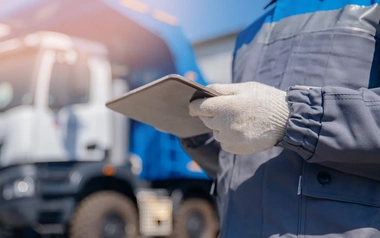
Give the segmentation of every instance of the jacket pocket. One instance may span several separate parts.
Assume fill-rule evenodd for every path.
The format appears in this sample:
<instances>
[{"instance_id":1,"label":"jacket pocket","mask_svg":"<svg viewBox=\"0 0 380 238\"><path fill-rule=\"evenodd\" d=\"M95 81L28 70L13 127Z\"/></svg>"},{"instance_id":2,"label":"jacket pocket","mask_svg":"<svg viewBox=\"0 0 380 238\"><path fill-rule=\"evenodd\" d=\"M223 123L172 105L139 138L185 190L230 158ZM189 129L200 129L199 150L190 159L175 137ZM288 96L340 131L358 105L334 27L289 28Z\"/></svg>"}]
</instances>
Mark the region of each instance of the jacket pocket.
<instances>
[{"instance_id":1,"label":"jacket pocket","mask_svg":"<svg viewBox=\"0 0 380 238\"><path fill-rule=\"evenodd\" d=\"M282 83L291 86L297 84L311 86L337 86L351 88L355 89L371 85L375 72L372 72L374 57L375 42L374 38L365 33L352 31L348 32L328 31L307 33L297 36L293 41L294 46L284 73Z\"/></svg>"},{"instance_id":2,"label":"jacket pocket","mask_svg":"<svg viewBox=\"0 0 380 238\"><path fill-rule=\"evenodd\" d=\"M302 198L301 215L299 234L304 238L329 237L339 238L348 237L380 237L380 182L362 177L345 173L319 165L305 162L304 172L302 178L301 190Z\"/></svg>"},{"instance_id":3,"label":"jacket pocket","mask_svg":"<svg viewBox=\"0 0 380 238\"><path fill-rule=\"evenodd\" d=\"M305 163L304 172L302 179L302 195L318 198L321 198L343 202L354 203L376 207L380 207L380 182L378 181L342 172L323 166L315 164Z\"/></svg>"}]
</instances>

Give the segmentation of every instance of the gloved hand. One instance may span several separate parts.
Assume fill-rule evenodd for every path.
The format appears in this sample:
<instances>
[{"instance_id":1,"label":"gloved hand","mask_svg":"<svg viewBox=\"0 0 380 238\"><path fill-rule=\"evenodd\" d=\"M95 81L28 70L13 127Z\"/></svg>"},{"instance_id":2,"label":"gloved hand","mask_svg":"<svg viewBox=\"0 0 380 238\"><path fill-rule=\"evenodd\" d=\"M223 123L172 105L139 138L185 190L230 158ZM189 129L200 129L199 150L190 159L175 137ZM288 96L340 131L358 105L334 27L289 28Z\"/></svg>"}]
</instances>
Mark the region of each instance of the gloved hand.
<instances>
[{"instance_id":1,"label":"gloved hand","mask_svg":"<svg viewBox=\"0 0 380 238\"><path fill-rule=\"evenodd\" d=\"M266 150L280 142L285 134L286 126L289 115L288 103L285 100L286 92L257 82L245 82L247 83L229 84L214 84L207 86L223 95L221 96L195 100L189 104L189 111L191 116L198 116L204 123L208 127L213 130L214 138L221 143L221 147L226 151L237 154L250 154Z\"/></svg>"}]
</instances>

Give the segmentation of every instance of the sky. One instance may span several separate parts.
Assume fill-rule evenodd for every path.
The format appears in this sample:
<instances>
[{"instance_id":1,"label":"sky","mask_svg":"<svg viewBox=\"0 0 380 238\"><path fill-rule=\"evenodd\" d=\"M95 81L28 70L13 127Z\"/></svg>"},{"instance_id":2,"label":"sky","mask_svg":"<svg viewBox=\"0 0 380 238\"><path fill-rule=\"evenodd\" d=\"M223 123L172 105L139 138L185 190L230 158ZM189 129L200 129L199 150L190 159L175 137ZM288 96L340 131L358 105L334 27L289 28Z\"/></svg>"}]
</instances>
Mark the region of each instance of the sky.
<instances>
[{"instance_id":1,"label":"sky","mask_svg":"<svg viewBox=\"0 0 380 238\"><path fill-rule=\"evenodd\" d=\"M226 34L242 30L252 22L261 16L265 12L264 7L270 0L134 0L148 4L152 8L156 8L175 16L179 19L179 22L182 27L185 34L193 44L195 43L203 41ZM0 0L1 13L4 14L18 8L23 8L39 0Z\"/></svg>"},{"instance_id":2,"label":"sky","mask_svg":"<svg viewBox=\"0 0 380 238\"><path fill-rule=\"evenodd\" d=\"M138 1L146 3L152 7L156 7L164 11L177 17L187 37L194 43L214 38L218 36L236 31L240 31L246 27L252 22L261 16L265 12L264 7L270 0L140 0Z\"/></svg>"}]
</instances>

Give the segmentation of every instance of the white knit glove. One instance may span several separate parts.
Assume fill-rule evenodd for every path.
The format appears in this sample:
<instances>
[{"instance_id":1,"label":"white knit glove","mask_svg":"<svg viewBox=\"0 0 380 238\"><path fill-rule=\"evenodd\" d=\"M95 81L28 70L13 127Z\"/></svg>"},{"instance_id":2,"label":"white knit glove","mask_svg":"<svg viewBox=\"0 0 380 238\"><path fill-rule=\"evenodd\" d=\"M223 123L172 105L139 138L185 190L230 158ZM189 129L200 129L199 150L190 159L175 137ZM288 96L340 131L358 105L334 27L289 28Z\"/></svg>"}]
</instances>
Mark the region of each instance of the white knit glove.
<instances>
[{"instance_id":1,"label":"white knit glove","mask_svg":"<svg viewBox=\"0 0 380 238\"><path fill-rule=\"evenodd\" d=\"M213 130L214 138L221 143L221 147L226 151L237 154L250 154L266 150L272 147L282 140L285 133L289 112L288 106L285 100L286 92L257 82L245 82L247 83L229 84L214 84L207 86L223 95L221 96L195 100L189 104L189 111L191 116L198 116L204 123L208 127Z\"/></svg>"}]
</instances>

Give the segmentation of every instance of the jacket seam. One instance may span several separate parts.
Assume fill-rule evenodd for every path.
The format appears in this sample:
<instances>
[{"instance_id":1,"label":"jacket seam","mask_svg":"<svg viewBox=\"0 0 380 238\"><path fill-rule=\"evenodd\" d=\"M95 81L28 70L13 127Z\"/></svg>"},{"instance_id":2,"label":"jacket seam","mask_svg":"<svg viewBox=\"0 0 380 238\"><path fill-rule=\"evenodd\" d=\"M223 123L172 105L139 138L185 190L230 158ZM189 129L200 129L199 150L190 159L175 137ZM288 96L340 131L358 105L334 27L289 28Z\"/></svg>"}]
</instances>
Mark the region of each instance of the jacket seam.
<instances>
[{"instance_id":1,"label":"jacket seam","mask_svg":"<svg viewBox=\"0 0 380 238\"><path fill-rule=\"evenodd\" d=\"M293 54L298 55L311 55L309 54L318 55L329 55L337 56L348 57L356 59L363 60L370 62L372 62L372 59L364 57L362 57L355 55L344 53L331 51L327 52L323 52L319 51L320 52L307 51L309 52L296 52Z\"/></svg>"},{"instance_id":2,"label":"jacket seam","mask_svg":"<svg viewBox=\"0 0 380 238\"><path fill-rule=\"evenodd\" d=\"M346 196L346 198L354 198L352 199L344 199L344 197L340 197L338 196L334 198L332 198L325 195L336 195L338 194L330 193L319 193L313 190L310 190L310 192L314 192L315 195L309 194L303 194L306 196L322 199L331 200L329 201L344 202L349 203L358 204L366 206L380 207L379 200L375 201L363 201L357 198L358 197Z\"/></svg>"},{"instance_id":3,"label":"jacket seam","mask_svg":"<svg viewBox=\"0 0 380 238\"><path fill-rule=\"evenodd\" d=\"M311 150L310 152L311 156L306 160L308 161L312 160L315 157L317 150L319 142L321 130L322 130L322 119L324 115L324 104L325 96L324 92L320 91L321 103L319 106L321 107L322 112L319 118L318 123L319 121L318 131L315 131L316 135L317 133L316 140L314 147L314 150ZM311 131L310 127L308 132ZM310 150L305 149L304 150L308 151ZM309 93L308 96L310 95ZM311 106L310 109L311 111Z\"/></svg>"},{"instance_id":4,"label":"jacket seam","mask_svg":"<svg viewBox=\"0 0 380 238\"><path fill-rule=\"evenodd\" d=\"M377 104L366 104L367 107L371 107L380 106L380 103L375 103Z\"/></svg>"},{"instance_id":5,"label":"jacket seam","mask_svg":"<svg viewBox=\"0 0 380 238\"><path fill-rule=\"evenodd\" d=\"M304 212L304 222L303 233L306 234L306 225L307 221L306 217L308 206L307 207L308 200L307 202L308 198L306 196L305 199L305 203L304 207L305 205ZM304 236L305 238L305 235Z\"/></svg>"},{"instance_id":6,"label":"jacket seam","mask_svg":"<svg viewBox=\"0 0 380 238\"><path fill-rule=\"evenodd\" d=\"M327 100L332 101L338 101L353 100L362 101L362 99L356 98L325 98L326 101L329 101Z\"/></svg>"},{"instance_id":7,"label":"jacket seam","mask_svg":"<svg viewBox=\"0 0 380 238\"><path fill-rule=\"evenodd\" d=\"M233 165L230 179L229 180L227 190L230 191L231 187L232 181L234 178L235 171L236 169L235 165L236 163L236 156L234 153L233 158ZM225 216L227 216L228 217L230 210L231 205L234 199L234 194L231 195L233 196L228 196L226 212L225 211ZM227 219L227 222L225 228L224 226L224 230L227 230L226 235L226 237L229 237L230 231L229 227L231 223L231 219Z\"/></svg>"},{"instance_id":8,"label":"jacket seam","mask_svg":"<svg viewBox=\"0 0 380 238\"><path fill-rule=\"evenodd\" d=\"M307 125L306 123L305 128L309 128L308 129L304 135L302 140L302 144L299 146L302 148L307 151L308 151L305 147L306 141L306 140L310 135L311 128L310 128L311 112L311 107L308 107L309 111L308 109L308 116ZM311 152L312 152L312 157L314 156L315 152L309 151ZM310 102L310 95L307 95L309 100Z\"/></svg>"},{"instance_id":9,"label":"jacket seam","mask_svg":"<svg viewBox=\"0 0 380 238\"><path fill-rule=\"evenodd\" d=\"M365 33L372 37L378 37L374 35L369 31L360 27L331 27L331 28L319 30L315 30L307 31L296 34L287 34L282 36L275 39L269 39L268 42L264 42L267 44L271 44L280 41L285 40L305 34L322 33L326 32L327 33L333 31L342 30L351 31L356 33L357 32ZM273 23L278 23L276 22L270 22Z\"/></svg>"},{"instance_id":10,"label":"jacket seam","mask_svg":"<svg viewBox=\"0 0 380 238\"><path fill-rule=\"evenodd\" d=\"M263 237L264 229L264 213L265 215L264 208L263 198L264 194L264 185L266 172L267 168L265 163L264 165L263 178L263 182L261 184L261 195L260 200L262 213L261 226L261 233L260 237Z\"/></svg>"},{"instance_id":11,"label":"jacket seam","mask_svg":"<svg viewBox=\"0 0 380 238\"><path fill-rule=\"evenodd\" d=\"M359 200L356 201L359 201L360 200L361 197L352 195L349 195L341 196L341 194L328 192L324 192L322 193L316 190L309 189L308 191L310 192L314 192L316 194L321 195L325 194L336 195L342 197L349 197L359 199ZM371 201L376 202L380 202L380 200L377 200L369 198L368 200Z\"/></svg>"}]
</instances>

